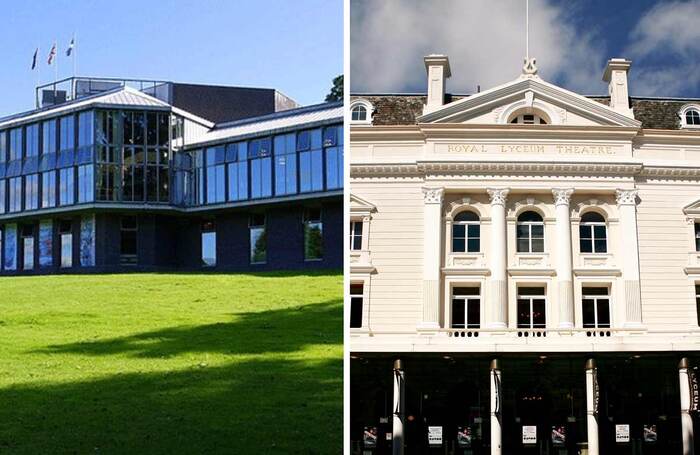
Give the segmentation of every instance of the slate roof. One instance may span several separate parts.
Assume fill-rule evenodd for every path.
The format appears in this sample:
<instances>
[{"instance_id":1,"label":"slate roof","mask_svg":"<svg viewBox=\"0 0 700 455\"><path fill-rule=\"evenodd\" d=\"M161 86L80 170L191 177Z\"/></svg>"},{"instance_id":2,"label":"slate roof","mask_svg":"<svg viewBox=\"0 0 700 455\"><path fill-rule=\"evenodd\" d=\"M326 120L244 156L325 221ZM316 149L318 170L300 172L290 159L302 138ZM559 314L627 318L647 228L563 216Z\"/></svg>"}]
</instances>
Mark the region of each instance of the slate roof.
<instances>
[{"instance_id":1,"label":"slate roof","mask_svg":"<svg viewBox=\"0 0 700 455\"><path fill-rule=\"evenodd\" d=\"M374 107L373 125L410 125L416 123L416 118L422 114L422 110L426 100L426 94L357 94L351 96L351 100L362 99L369 101ZM700 104L700 100L690 98L686 99L672 98L667 99L646 97L630 97L631 103L636 120L642 121L642 128L663 129L680 129L680 121L678 114L681 107L689 103L696 103ZM589 96L588 98L609 106L609 97L603 96ZM470 95L455 95L447 94L445 103L456 101Z\"/></svg>"}]
</instances>

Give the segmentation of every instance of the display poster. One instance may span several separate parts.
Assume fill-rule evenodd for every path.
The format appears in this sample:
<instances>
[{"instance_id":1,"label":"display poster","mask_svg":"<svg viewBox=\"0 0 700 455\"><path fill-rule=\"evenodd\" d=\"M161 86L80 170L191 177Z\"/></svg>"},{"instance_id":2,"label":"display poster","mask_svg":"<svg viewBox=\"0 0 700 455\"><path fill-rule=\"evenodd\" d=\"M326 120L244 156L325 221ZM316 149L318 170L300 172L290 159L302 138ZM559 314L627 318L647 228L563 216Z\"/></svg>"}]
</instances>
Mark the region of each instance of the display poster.
<instances>
[{"instance_id":1,"label":"display poster","mask_svg":"<svg viewBox=\"0 0 700 455\"><path fill-rule=\"evenodd\" d=\"M441 446L443 443L443 426L428 426L428 442L430 446Z\"/></svg>"},{"instance_id":2,"label":"display poster","mask_svg":"<svg viewBox=\"0 0 700 455\"><path fill-rule=\"evenodd\" d=\"M615 424L615 437L616 443L626 443L630 442L630 429L629 424Z\"/></svg>"},{"instance_id":3,"label":"display poster","mask_svg":"<svg viewBox=\"0 0 700 455\"><path fill-rule=\"evenodd\" d=\"M470 426L464 426L462 427L458 427L457 432L457 443L459 447L463 448L467 448L471 447L472 443L472 434Z\"/></svg>"},{"instance_id":4,"label":"display poster","mask_svg":"<svg viewBox=\"0 0 700 455\"><path fill-rule=\"evenodd\" d=\"M523 425L522 428L522 443L526 445L533 444L537 444L537 427L533 426Z\"/></svg>"},{"instance_id":5,"label":"display poster","mask_svg":"<svg viewBox=\"0 0 700 455\"><path fill-rule=\"evenodd\" d=\"M552 427L551 438L553 446L564 446L566 443L566 429L564 425L556 425Z\"/></svg>"},{"instance_id":6,"label":"display poster","mask_svg":"<svg viewBox=\"0 0 700 455\"><path fill-rule=\"evenodd\" d=\"M656 425L652 424L645 424L643 427L643 441L646 443L653 443L657 442L657 430Z\"/></svg>"},{"instance_id":7,"label":"display poster","mask_svg":"<svg viewBox=\"0 0 700 455\"><path fill-rule=\"evenodd\" d=\"M365 448L373 448L377 446L377 427L371 426L365 426L364 429L363 440L363 444Z\"/></svg>"}]
</instances>

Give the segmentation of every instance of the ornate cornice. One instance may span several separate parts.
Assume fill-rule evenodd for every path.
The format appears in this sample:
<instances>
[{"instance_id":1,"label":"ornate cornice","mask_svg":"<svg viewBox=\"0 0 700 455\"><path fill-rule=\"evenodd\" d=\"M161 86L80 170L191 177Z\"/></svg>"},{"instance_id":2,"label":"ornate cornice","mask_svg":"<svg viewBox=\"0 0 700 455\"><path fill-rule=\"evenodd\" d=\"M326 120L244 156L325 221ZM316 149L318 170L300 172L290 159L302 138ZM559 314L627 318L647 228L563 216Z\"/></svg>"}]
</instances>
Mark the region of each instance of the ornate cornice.
<instances>
[{"instance_id":1,"label":"ornate cornice","mask_svg":"<svg viewBox=\"0 0 700 455\"><path fill-rule=\"evenodd\" d=\"M574 190L573 188L555 188L557 189L552 189L552 193L555 201L555 205L564 205L568 206L570 202L571 195L573 194Z\"/></svg>"},{"instance_id":2,"label":"ornate cornice","mask_svg":"<svg viewBox=\"0 0 700 455\"><path fill-rule=\"evenodd\" d=\"M492 205L505 205L507 201L507 196L510 190L506 188L490 188L486 190L489 196Z\"/></svg>"},{"instance_id":3,"label":"ornate cornice","mask_svg":"<svg viewBox=\"0 0 700 455\"><path fill-rule=\"evenodd\" d=\"M422 190L423 190L424 202L426 204L442 204L444 195L444 188L440 187L423 187Z\"/></svg>"},{"instance_id":4,"label":"ornate cornice","mask_svg":"<svg viewBox=\"0 0 700 455\"><path fill-rule=\"evenodd\" d=\"M616 192L616 201L618 205L636 205L636 201L638 190L634 189L625 190L619 189Z\"/></svg>"}]
</instances>

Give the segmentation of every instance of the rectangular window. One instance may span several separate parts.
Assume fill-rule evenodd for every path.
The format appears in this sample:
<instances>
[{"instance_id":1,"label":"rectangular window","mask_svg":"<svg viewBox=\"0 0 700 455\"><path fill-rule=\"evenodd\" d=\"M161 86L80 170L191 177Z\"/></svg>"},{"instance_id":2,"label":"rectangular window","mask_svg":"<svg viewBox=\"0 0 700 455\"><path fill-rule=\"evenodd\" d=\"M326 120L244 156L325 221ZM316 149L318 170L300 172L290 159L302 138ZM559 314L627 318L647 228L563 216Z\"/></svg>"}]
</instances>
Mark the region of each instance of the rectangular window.
<instances>
[{"instance_id":1,"label":"rectangular window","mask_svg":"<svg viewBox=\"0 0 700 455\"><path fill-rule=\"evenodd\" d=\"M51 267L53 263L53 226L51 220L41 220L39 230L39 266L42 268Z\"/></svg>"},{"instance_id":2,"label":"rectangular window","mask_svg":"<svg viewBox=\"0 0 700 455\"><path fill-rule=\"evenodd\" d=\"M226 157L229 162L228 167L228 201L234 201L245 200L249 198L248 191L248 172L247 145L244 141L243 143L229 144L227 147L227 152Z\"/></svg>"},{"instance_id":3,"label":"rectangular window","mask_svg":"<svg viewBox=\"0 0 700 455\"><path fill-rule=\"evenodd\" d=\"M351 306L350 313L350 328L362 328L364 295L364 287L363 283L350 283L350 302Z\"/></svg>"},{"instance_id":4,"label":"rectangular window","mask_svg":"<svg viewBox=\"0 0 700 455\"><path fill-rule=\"evenodd\" d=\"M39 188L38 184L39 174L34 174L25 176L25 210L33 210L38 208L39 199L38 188Z\"/></svg>"},{"instance_id":5,"label":"rectangular window","mask_svg":"<svg viewBox=\"0 0 700 455\"><path fill-rule=\"evenodd\" d=\"M250 235L250 260L251 264L261 264L266 262L266 219L264 214L251 214L249 223Z\"/></svg>"},{"instance_id":6,"label":"rectangular window","mask_svg":"<svg viewBox=\"0 0 700 455\"><path fill-rule=\"evenodd\" d=\"M68 268L72 267L73 236L72 231L72 222L69 220L61 220L59 223L59 233L61 245L61 268Z\"/></svg>"},{"instance_id":7,"label":"rectangular window","mask_svg":"<svg viewBox=\"0 0 700 455\"><path fill-rule=\"evenodd\" d=\"M2 179L0 179L0 214L1 214L5 213L6 209L6 201L5 203L6 195L6 180Z\"/></svg>"},{"instance_id":8,"label":"rectangular window","mask_svg":"<svg viewBox=\"0 0 700 455\"><path fill-rule=\"evenodd\" d=\"M546 300L544 287L518 287L517 306L517 327L530 329L537 328L546 328Z\"/></svg>"},{"instance_id":9,"label":"rectangular window","mask_svg":"<svg viewBox=\"0 0 700 455\"><path fill-rule=\"evenodd\" d=\"M297 137L297 150L299 150L300 182L300 191L303 192L323 191L323 154L321 133L320 129L310 131L300 132Z\"/></svg>"},{"instance_id":10,"label":"rectangular window","mask_svg":"<svg viewBox=\"0 0 700 455\"><path fill-rule=\"evenodd\" d=\"M609 289L606 287L582 287L582 306L583 328L608 328L611 326Z\"/></svg>"},{"instance_id":11,"label":"rectangular window","mask_svg":"<svg viewBox=\"0 0 700 455\"><path fill-rule=\"evenodd\" d=\"M218 146L205 149L206 157L207 201L208 204L225 202L226 198L225 183L225 166L224 164L225 150L223 146Z\"/></svg>"},{"instance_id":12,"label":"rectangular window","mask_svg":"<svg viewBox=\"0 0 700 455\"><path fill-rule=\"evenodd\" d=\"M310 208L305 210L304 215L304 254L305 260L321 260L323 257L323 227L321 215L321 209Z\"/></svg>"},{"instance_id":13,"label":"rectangular window","mask_svg":"<svg viewBox=\"0 0 700 455\"><path fill-rule=\"evenodd\" d=\"M39 152L39 124L30 124L25 129L25 154L23 168L23 173L26 174L34 173L38 171L39 160L38 156Z\"/></svg>"},{"instance_id":14,"label":"rectangular window","mask_svg":"<svg viewBox=\"0 0 700 455\"><path fill-rule=\"evenodd\" d=\"M77 159L77 164L93 163L94 159L93 155L94 133L94 115L93 111L86 111L88 112L83 112L78 115L78 136Z\"/></svg>"},{"instance_id":15,"label":"rectangular window","mask_svg":"<svg viewBox=\"0 0 700 455\"><path fill-rule=\"evenodd\" d=\"M74 117L71 115L60 118L60 131L59 152L58 167L65 167L72 166L75 162L75 144Z\"/></svg>"},{"instance_id":16,"label":"rectangular window","mask_svg":"<svg viewBox=\"0 0 700 455\"><path fill-rule=\"evenodd\" d=\"M22 159L22 140L23 136L21 127L10 130L9 135L9 161L18 161Z\"/></svg>"},{"instance_id":17,"label":"rectangular window","mask_svg":"<svg viewBox=\"0 0 700 455\"><path fill-rule=\"evenodd\" d=\"M697 320L698 326L700 326L700 285L696 284L695 287L696 300L696 304Z\"/></svg>"},{"instance_id":18,"label":"rectangular window","mask_svg":"<svg viewBox=\"0 0 700 455\"><path fill-rule=\"evenodd\" d=\"M295 134L288 134L275 136L274 141L275 171L275 195L280 195L295 194L297 191L297 158L296 153Z\"/></svg>"},{"instance_id":19,"label":"rectangular window","mask_svg":"<svg viewBox=\"0 0 700 455\"><path fill-rule=\"evenodd\" d=\"M138 240L138 221L136 216L124 216L121 218L120 231L120 264L129 266L138 264L138 254L137 250Z\"/></svg>"},{"instance_id":20,"label":"rectangular window","mask_svg":"<svg viewBox=\"0 0 700 455\"><path fill-rule=\"evenodd\" d=\"M90 215L86 216L83 216L81 220L80 243L80 265L83 267L93 267L95 264L95 219L94 215Z\"/></svg>"},{"instance_id":21,"label":"rectangular window","mask_svg":"<svg viewBox=\"0 0 700 455\"><path fill-rule=\"evenodd\" d=\"M73 166L66 168L60 169L59 182L59 205L70 205L75 203L74 170Z\"/></svg>"},{"instance_id":22,"label":"rectangular window","mask_svg":"<svg viewBox=\"0 0 700 455\"><path fill-rule=\"evenodd\" d=\"M480 287L456 287L452 289L452 328L480 328Z\"/></svg>"},{"instance_id":23,"label":"rectangular window","mask_svg":"<svg viewBox=\"0 0 700 455\"><path fill-rule=\"evenodd\" d=\"M454 220L452 227L452 252L465 252L476 253L480 251L480 225L479 221L458 221Z\"/></svg>"},{"instance_id":24,"label":"rectangular window","mask_svg":"<svg viewBox=\"0 0 700 455\"><path fill-rule=\"evenodd\" d=\"M55 169L50 171L44 172L40 175L42 175L42 207L46 208L50 207L54 207L56 204L56 173Z\"/></svg>"},{"instance_id":25,"label":"rectangular window","mask_svg":"<svg viewBox=\"0 0 700 455\"><path fill-rule=\"evenodd\" d=\"M250 141L249 146L250 176L250 190L251 198L271 197L272 193L272 161L271 157L272 145L271 137Z\"/></svg>"},{"instance_id":26,"label":"rectangular window","mask_svg":"<svg viewBox=\"0 0 700 455\"><path fill-rule=\"evenodd\" d=\"M13 271L17 270L17 224L9 224L5 226L4 258L4 270L9 271Z\"/></svg>"},{"instance_id":27,"label":"rectangular window","mask_svg":"<svg viewBox=\"0 0 700 455\"><path fill-rule=\"evenodd\" d=\"M42 125L42 156L55 155L56 151L56 120L52 120L44 121Z\"/></svg>"},{"instance_id":28,"label":"rectangular window","mask_svg":"<svg viewBox=\"0 0 700 455\"><path fill-rule=\"evenodd\" d=\"M362 250L362 241L363 221L351 221L350 226L350 250Z\"/></svg>"},{"instance_id":29,"label":"rectangular window","mask_svg":"<svg viewBox=\"0 0 700 455\"><path fill-rule=\"evenodd\" d=\"M18 212L22 210L22 177L17 177L9 179L9 203L8 212Z\"/></svg>"},{"instance_id":30,"label":"rectangular window","mask_svg":"<svg viewBox=\"0 0 700 455\"><path fill-rule=\"evenodd\" d=\"M214 221L207 221L202 223L201 232L201 255L202 265L205 267L212 267L216 266L216 229Z\"/></svg>"},{"instance_id":31,"label":"rectangular window","mask_svg":"<svg viewBox=\"0 0 700 455\"><path fill-rule=\"evenodd\" d=\"M94 168L92 164L78 166L78 202L81 203L90 202L94 201L94 183L93 172Z\"/></svg>"},{"instance_id":32,"label":"rectangular window","mask_svg":"<svg viewBox=\"0 0 700 455\"><path fill-rule=\"evenodd\" d=\"M23 270L34 270L34 231L33 226L29 225L22 226L21 232L23 244Z\"/></svg>"},{"instance_id":33,"label":"rectangular window","mask_svg":"<svg viewBox=\"0 0 700 455\"><path fill-rule=\"evenodd\" d=\"M342 127L333 126L325 129L323 139L323 146L325 150L326 182L326 189L330 190L342 188L343 184L343 147L339 145L338 134L342 134Z\"/></svg>"},{"instance_id":34,"label":"rectangular window","mask_svg":"<svg viewBox=\"0 0 700 455\"><path fill-rule=\"evenodd\" d=\"M694 225L695 233L695 250L696 252L700 252L700 223L696 222Z\"/></svg>"}]
</instances>

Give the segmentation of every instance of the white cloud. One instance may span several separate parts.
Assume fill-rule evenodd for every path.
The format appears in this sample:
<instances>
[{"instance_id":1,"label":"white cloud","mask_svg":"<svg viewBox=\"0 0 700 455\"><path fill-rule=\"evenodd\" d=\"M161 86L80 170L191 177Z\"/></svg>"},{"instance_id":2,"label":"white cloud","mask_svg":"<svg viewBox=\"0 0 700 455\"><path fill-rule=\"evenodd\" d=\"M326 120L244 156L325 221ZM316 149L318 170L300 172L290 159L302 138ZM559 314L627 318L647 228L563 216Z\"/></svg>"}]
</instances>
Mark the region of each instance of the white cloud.
<instances>
[{"instance_id":1,"label":"white cloud","mask_svg":"<svg viewBox=\"0 0 700 455\"><path fill-rule=\"evenodd\" d=\"M422 56L432 53L443 53L449 55L453 75L448 84L448 90L454 93L470 93L475 91L478 83L484 89L512 80L520 74L525 50L525 2L521 0L442 0L438 1L404 0L351 0L351 82L353 92L393 92L410 90L424 92L426 82ZM548 0L531 0L530 5L530 54L537 58L541 76L575 91L598 94L607 92L601 78L606 56L604 47L593 30L577 30L573 24L571 2L554 5Z\"/></svg>"},{"instance_id":2,"label":"white cloud","mask_svg":"<svg viewBox=\"0 0 700 455\"><path fill-rule=\"evenodd\" d=\"M660 3L644 14L630 34L630 44L625 53L636 62L632 72L631 88L634 94L644 95L683 96L685 91L698 88L700 84L700 28L698 24L700 17L700 0L682 2Z\"/></svg>"}]
</instances>

